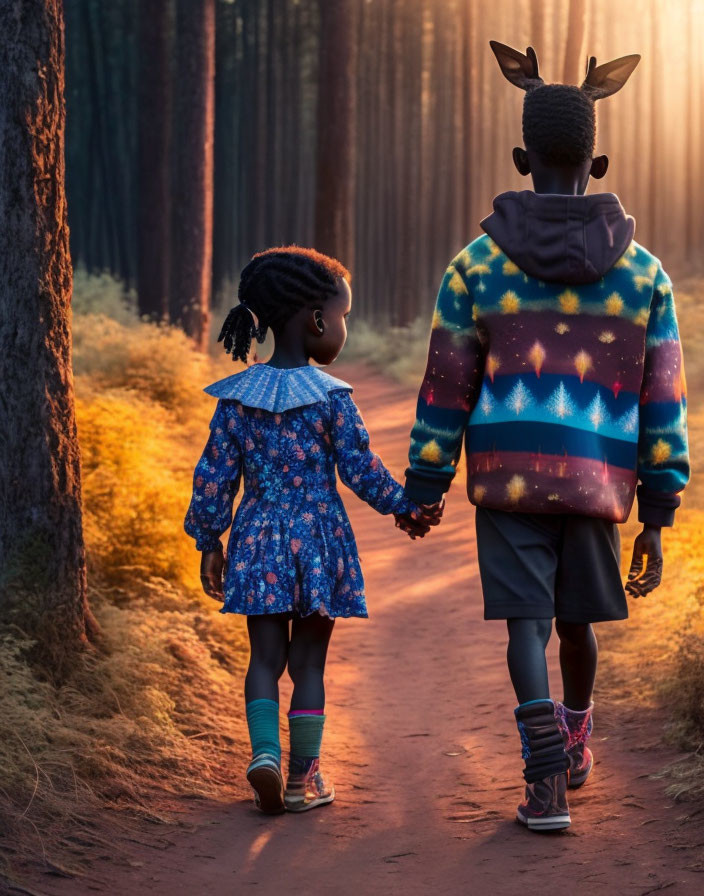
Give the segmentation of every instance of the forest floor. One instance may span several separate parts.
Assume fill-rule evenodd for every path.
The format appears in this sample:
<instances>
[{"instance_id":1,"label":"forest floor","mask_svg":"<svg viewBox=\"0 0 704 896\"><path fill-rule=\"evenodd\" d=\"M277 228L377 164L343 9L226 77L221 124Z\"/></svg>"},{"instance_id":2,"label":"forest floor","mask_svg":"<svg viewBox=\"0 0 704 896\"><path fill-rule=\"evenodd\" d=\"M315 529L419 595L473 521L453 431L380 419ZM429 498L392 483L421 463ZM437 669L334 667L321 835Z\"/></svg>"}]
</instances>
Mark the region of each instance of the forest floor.
<instances>
[{"instance_id":1,"label":"forest floor","mask_svg":"<svg viewBox=\"0 0 704 896\"><path fill-rule=\"evenodd\" d=\"M484 621L476 552L473 509L465 497L463 465L448 496L444 521L423 540L412 541L341 486L359 546L371 618L338 622L329 651L324 766L337 788L335 803L301 815L263 816L254 809L244 775L248 753L232 755L233 800L183 800L181 823L166 826L144 823L144 842L117 838L80 881L45 875L26 891L49 896L102 892L114 894L228 894L248 891L338 894L434 893L518 894L536 889L545 894L563 893L568 882L600 894L699 893L704 882L704 812L700 805L676 801L666 795L667 781L653 776L684 755L661 743L665 714L657 699L635 700L631 672L643 664L638 651L626 649L648 611L646 601L631 602L631 620L596 627L601 649L592 744L597 764L585 787L570 793L572 827L556 834L533 834L515 822L515 808L522 797L520 744L513 716L515 702L505 665L505 623ZM389 380L364 365L337 364L333 372L355 385L355 397L372 437L372 446L398 478L403 478L417 391ZM549 646L553 690L559 698L556 638ZM240 691L232 694L232 710L241 720L244 702ZM283 679L281 704L286 707L291 683Z\"/></svg>"}]
</instances>

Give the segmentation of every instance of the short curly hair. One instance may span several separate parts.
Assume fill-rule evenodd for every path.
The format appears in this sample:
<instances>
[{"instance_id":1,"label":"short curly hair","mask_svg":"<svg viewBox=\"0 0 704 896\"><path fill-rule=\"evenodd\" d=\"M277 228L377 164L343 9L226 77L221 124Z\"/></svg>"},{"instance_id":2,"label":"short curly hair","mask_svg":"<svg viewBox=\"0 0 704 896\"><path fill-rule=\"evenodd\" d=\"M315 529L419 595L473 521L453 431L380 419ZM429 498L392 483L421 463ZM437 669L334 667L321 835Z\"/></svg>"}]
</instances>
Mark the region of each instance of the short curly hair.
<instances>
[{"instance_id":1,"label":"short curly hair","mask_svg":"<svg viewBox=\"0 0 704 896\"><path fill-rule=\"evenodd\" d=\"M580 87L563 84L545 84L527 92L524 98L522 121L523 138L525 147L536 152L546 164L565 166L580 164L593 157L596 138L596 117L594 100Z\"/></svg>"}]
</instances>

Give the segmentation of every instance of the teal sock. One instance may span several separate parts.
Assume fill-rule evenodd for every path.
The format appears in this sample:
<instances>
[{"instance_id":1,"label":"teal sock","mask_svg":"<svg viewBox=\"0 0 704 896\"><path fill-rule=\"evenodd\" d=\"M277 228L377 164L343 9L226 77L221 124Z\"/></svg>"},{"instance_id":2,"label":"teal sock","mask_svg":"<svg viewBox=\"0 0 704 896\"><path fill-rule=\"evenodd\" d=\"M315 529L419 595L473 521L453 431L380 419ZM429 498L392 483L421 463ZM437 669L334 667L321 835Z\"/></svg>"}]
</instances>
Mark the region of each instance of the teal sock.
<instances>
[{"instance_id":1,"label":"teal sock","mask_svg":"<svg viewBox=\"0 0 704 896\"><path fill-rule=\"evenodd\" d=\"M326 715L318 713L313 714L303 714L289 715L290 747L290 752L292 756L304 758L319 758L323 731Z\"/></svg>"},{"instance_id":2,"label":"teal sock","mask_svg":"<svg viewBox=\"0 0 704 896\"><path fill-rule=\"evenodd\" d=\"M279 763L281 759L281 751L279 731L279 702L267 699L257 699L246 704L246 712L253 757L265 753L275 756Z\"/></svg>"}]
</instances>

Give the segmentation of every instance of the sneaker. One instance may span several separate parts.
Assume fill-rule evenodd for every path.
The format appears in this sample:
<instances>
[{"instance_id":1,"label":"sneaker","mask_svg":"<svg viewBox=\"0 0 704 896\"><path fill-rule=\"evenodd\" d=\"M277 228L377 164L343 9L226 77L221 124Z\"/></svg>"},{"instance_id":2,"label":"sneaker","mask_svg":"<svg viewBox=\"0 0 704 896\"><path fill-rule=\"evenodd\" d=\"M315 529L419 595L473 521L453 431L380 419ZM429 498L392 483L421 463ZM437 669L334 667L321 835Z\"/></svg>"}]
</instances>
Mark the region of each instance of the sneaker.
<instances>
[{"instance_id":1,"label":"sneaker","mask_svg":"<svg viewBox=\"0 0 704 896\"><path fill-rule=\"evenodd\" d=\"M531 830L542 831L560 830L568 827L571 823L566 794L569 773L565 771L531 783L526 784L525 801L518 806L516 819Z\"/></svg>"},{"instance_id":2,"label":"sneaker","mask_svg":"<svg viewBox=\"0 0 704 896\"><path fill-rule=\"evenodd\" d=\"M267 754L260 754L253 758L246 772L247 779L254 792L254 802L256 807L266 814L279 814L285 812L283 788L283 780L279 763L274 756Z\"/></svg>"},{"instance_id":3,"label":"sneaker","mask_svg":"<svg viewBox=\"0 0 704 896\"><path fill-rule=\"evenodd\" d=\"M585 783L593 767L593 755L586 743L592 733L592 718L593 702L587 710L579 712L571 710L563 704L555 701L555 716L564 739L566 751L570 761L570 768L569 787L574 788L580 787Z\"/></svg>"},{"instance_id":4,"label":"sneaker","mask_svg":"<svg viewBox=\"0 0 704 896\"><path fill-rule=\"evenodd\" d=\"M284 796L285 809L294 812L299 812L332 802L335 797L335 790L333 785L325 779L319 769L319 759L316 758L303 766L300 771L290 771Z\"/></svg>"}]
</instances>

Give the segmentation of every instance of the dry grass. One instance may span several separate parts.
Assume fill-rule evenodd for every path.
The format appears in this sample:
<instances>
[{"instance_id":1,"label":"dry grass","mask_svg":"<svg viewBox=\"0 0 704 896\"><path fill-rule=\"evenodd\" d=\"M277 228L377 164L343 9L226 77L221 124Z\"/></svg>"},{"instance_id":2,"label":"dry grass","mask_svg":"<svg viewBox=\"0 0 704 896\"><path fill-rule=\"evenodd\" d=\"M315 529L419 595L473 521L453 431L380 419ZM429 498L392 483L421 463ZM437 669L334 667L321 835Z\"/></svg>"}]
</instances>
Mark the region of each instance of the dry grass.
<instances>
[{"instance_id":1,"label":"dry grass","mask_svg":"<svg viewBox=\"0 0 704 896\"><path fill-rule=\"evenodd\" d=\"M406 385L418 387L422 379L426 364L429 340L429 330L432 308L428 312L427 318L419 317L409 327L390 327L384 330L378 328L363 320L356 320L350 325L348 340L340 357L341 361L365 361L383 373Z\"/></svg>"},{"instance_id":2,"label":"dry grass","mask_svg":"<svg viewBox=\"0 0 704 896\"><path fill-rule=\"evenodd\" d=\"M137 320L133 296L122 296L119 284L107 277L89 278L79 272L76 277L73 307L73 354L78 428L82 454L84 517L90 603L106 639L107 653L83 656L68 682L56 688L27 659L34 643L18 628L7 628L0 637L0 674L5 684L0 694L0 870L11 880L29 863L79 874L86 855L114 849L115 828L128 834L136 819L167 820L176 818L176 797L223 794L231 792L230 758L247 734L232 706L232 693L239 693L246 656L243 620L218 614L216 604L200 592L199 555L182 526L192 486L193 467L205 443L215 400L201 393L202 385L239 369L223 351L216 360L194 351L180 330ZM105 816L105 807L123 811Z\"/></svg>"},{"instance_id":3,"label":"dry grass","mask_svg":"<svg viewBox=\"0 0 704 896\"><path fill-rule=\"evenodd\" d=\"M138 321L132 295L125 296L110 277L90 278L77 272L73 308L73 356L84 482L84 522L89 570L89 600L110 648L106 655L86 657L61 689L42 679L25 659L32 643L20 630L6 630L0 638L0 674L5 684L0 696L0 871L13 878L30 862L78 874L87 856L115 852L115 831L122 827L127 837L135 818L174 820L177 797L229 793L231 788L230 759L247 738L242 719L233 709L233 694L240 691L246 656L243 619L217 614L217 606L200 592L197 551L182 529L194 465L202 449L215 401L201 393L202 385L238 370L219 345L213 357L195 352L179 329ZM667 737L693 754L669 770L672 794L702 797L704 762L698 751L704 737L704 508L700 500L699 444L704 440L704 425L699 396L704 377L704 308L696 301L704 282L692 280L676 290L690 389L690 435L695 474L674 529L665 533L666 567L662 589L634 607L632 618L603 638L602 668L610 686L643 702L666 700L672 712ZM408 329L381 333L359 321L354 325L342 358L368 360L388 375L415 386L420 383L427 350L429 316ZM625 570L636 523L623 528ZM227 307L214 314L215 330ZM258 349L266 358L271 341ZM106 806L121 811L105 817Z\"/></svg>"}]
</instances>

